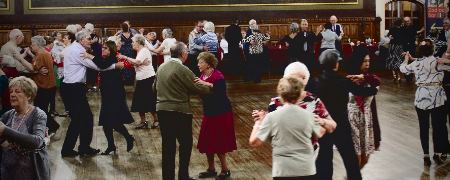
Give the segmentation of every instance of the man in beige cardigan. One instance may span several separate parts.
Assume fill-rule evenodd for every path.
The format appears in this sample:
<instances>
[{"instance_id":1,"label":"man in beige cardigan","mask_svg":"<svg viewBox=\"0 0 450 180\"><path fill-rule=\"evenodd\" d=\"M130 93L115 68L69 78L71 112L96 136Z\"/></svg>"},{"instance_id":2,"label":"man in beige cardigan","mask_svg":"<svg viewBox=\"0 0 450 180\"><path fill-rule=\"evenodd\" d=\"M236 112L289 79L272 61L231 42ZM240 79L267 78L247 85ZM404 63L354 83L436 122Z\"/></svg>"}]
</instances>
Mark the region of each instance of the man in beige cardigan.
<instances>
[{"instance_id":1,"label":"man in beige cardigan","mask_svg":"<svg viewBox=\"0 0 450 180\"><path fill-rule=\"evenodd\" d=\"M197 79L192 71L182 64L187 60L188 54L187 46L181 42L177 42L170 49L171 55L171 59L161 65L158 69L156 77L155 87L157 94L157 102L156 109L158 118L160 122L162 141L162 170L163 180L175 180L175 168L176 140L180 143L179 152L179 166L178 179L183 180L194 179L189 176L189 164L193 142L192 133L192 112L190 102L190 95L195 94L204 94L210 92L212 88L196 83Z\"/></svg>"}]
</instances>

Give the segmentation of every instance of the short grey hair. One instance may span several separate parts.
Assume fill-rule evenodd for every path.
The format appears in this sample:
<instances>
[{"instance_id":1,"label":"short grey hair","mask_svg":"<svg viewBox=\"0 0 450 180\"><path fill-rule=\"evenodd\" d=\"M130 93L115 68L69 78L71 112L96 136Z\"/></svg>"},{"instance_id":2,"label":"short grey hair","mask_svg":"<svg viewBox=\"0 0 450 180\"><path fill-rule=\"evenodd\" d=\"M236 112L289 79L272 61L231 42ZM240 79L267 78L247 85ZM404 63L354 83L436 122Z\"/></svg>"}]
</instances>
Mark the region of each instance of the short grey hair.
<instances>
[{"instance_id":1,"label":"short grey hair","mask_svg":"<svg viewBox=\"0 0 450 180\"><path fill-rule=\"evenodd\" d=\"M309 80L310 76L310 72L305 64L304 64L300 62L295 62L291 63L285 68L283 77L287 77L293 74L302 73L306 74L305 75L306 80Z\"/></svg>"},{"instance_id":2,"label":"short grey hair","mask_svg":"<svg viewBox=\"0 0 450 180\"><path fill-rule=\"evenodd\" d=\"M173 58L177 58L181 57L182 53L186 51L187 53L188 49L185 43L184 43L180 41L176 41L174 45L170 47L170 51L172 59Z\"/></svg>"},{"instance_id":3,"label":"short grey hair","mask_svg":"<svg viewBox=\"0 0 450 180\"><path fill-rule=\"evenodd\" d=\"M77 26L73 24L71 24L67 26L66 29L68 32L75 34L77 33Z\"/></svg>"},{"instance_id":4,"label":"short grey hair","mask_svg":"<svg viewBox=\"0 0 450 180\"><path fill-rule=\"evenodd\" d=\"M144 46L145 46L145 41L146 41L145 37L141 34L136 34L136 35L132 37L132 41Z\"/></svg>"},{"instance_id":5,"label":"short grey hair","mask_svg":"<svg viewBox=\"0 0 450 180\"><path fill-rule=\"evenodd\" d=\"M252 30L257 30L258 28L257 21L255 19L251 19L249 22L249 28Z\"/></svg>"},{"instance_id":6,"label":"short grey hair","mask_svg":"<svg viewBox=\"0 0 450 180\"><path fill-rule=\"evenodd\" d=\"M86 31L87 30L88 32L92 32L90 33L94 32L94 25L91 23L86 23L84 27Z\"/></svg>"},{"instance_id":7,"label":"short grey hair","mask_svg":"<svg viewBox=\"0 0 450 180\"><path fill-rule=\"evenodd\" d=\"M168 38L172 38L173 36L173 32L170 28L166 28L162 30L162 33L163 37Z\"/></svg>"},{"instance_id":8,"label":"short grey hair","mask_svg":"<svg viewBox=\"0 0 450 180\"><path fill-rule=\"evenodd\" d=\"M215 26L213 22L209 21L208 20L205 24L204 22L204 28L205 32L215 32Z\"/></svg>"},{"instance_id":9,"label":"short grey hair","mask_svg":"<svg viewBox=\"0 0 450 180\"><path fill-rule=\"evenodd\" d=\"M46 41L43 36L37 35L38 36L34 36L31 38L31 42L32 44L36 44L37 46L43 48L41 47L45 47L46 43Z\"/></svg>"},{"instance_id":10,"label":"short grey hair","mask_svg":"<svg viewBox=\"0 0 450 180\"><path fill-rule=\"evenodd\" d=\"M20 76L13 79L9 82L9 88L16 87L20 88L24 93L26 96L30 98L30 102L31 104L36 96L37 90L37 86L35 82L31 79L24 76Z\"/></svg>"},{"instance_id":11,"label":"short grey hair","mask_svg":"<svg viewBox=\"0 0 450 180\"><path fill-rule=\"evenodd\" d=\"M292 23L291 23L290 27L290 31L291 33L295 33L299 31L299 24L295 22L294 22Z\"/></svg>"},{"instance_id":12,"label":"short grey hair","mask_svg":"<svg viewBox=\"0 0 450 180\"><path fill-rule=\"evenodd\" d=\"M77 43L78 42L82 42L80 41L84 38L89 38L90 36L90 35L87 31L83 30L81 31L80 31L75 34L76 38Z\"/></svg>"},{"instance_id":13,"label":"short grey hair","mask_svg":"<svg viewBox=\"0 0 450 180\"><path fill-rule=\"evenodd\" d=\"M19 36L23 36L23 34L21 30L17 29L12 29L9 33L9 39L12 40L16 40Z\"/></svg>"}]
</instances>

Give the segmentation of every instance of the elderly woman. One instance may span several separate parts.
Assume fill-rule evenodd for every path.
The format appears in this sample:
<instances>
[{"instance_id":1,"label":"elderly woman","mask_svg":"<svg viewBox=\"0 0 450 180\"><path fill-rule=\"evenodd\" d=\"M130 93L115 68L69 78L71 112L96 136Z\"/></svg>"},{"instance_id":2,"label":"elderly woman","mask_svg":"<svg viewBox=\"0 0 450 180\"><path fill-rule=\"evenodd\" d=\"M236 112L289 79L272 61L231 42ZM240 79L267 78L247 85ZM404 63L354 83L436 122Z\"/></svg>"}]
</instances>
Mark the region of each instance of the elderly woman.
<instances>
[{"instance_id":1,"label":"elderly woman","mask_svg":"<svg viewBox=\"0 0 450 180\"><path fill-rule=\"evenodd\" d=\"M50 114L48 110L51 100L54 96L56 92L56 84L55 77L53 73L49 73L45 74L35 73L37 74L33 74L32 78L36 83L38 87L36 98L34 104L46 113L48 118L47 123L48 130L49 134L55 133L59 127L59 125ZM38 69L45 68L49 70L49 72L53 72L53 60L51 54L45 50L46 41L45 41L44 37L40 36L35 36L31 38L31 49L36 56L34 57L33 62L33 69Z\"/></svg>"},{"instance_id":2,"label":"elderly woman","mask_svg":"<svg viewBox=\"0 0 450 180\"><path fill-rule=\"evenodd\" d=\"M250 80L256 83L260 83L263 70L263 66L264 62L263 63L264 55L263 56L264 47L263 49L264 42L270 40L270 34L263 34L258 30L258 26L255 24L251 24L250 27L252 34L246 37L241 41L244 43L248 43L249 45L248 57L247 70L247 76L246 80Z\"/></svg>"},{"instance_id":3,"label":"elderly woman","mask_svg":"<svg viewBox=\"0 0 450 180\"><path fill-rule=\"evenodd\" d=\"M448 133L446 123L446 110L445 103L447 99L445 91L442 85L444 75L444 71L450 71L450 65L439 63L437 59L433 56L434 52L434 47L432 41L428 39L421 42L418 48L421 58L413 59L409 53L406 54L404 62L400 65L399 70L403 73L409 74L414 73L416 78L416 84L418 87L416 91L414 105L415 105L420 127L420 138L424 156L424 166L430 166L431 162L429 154L429 128L430 114L432 123L433 133L434 154L433 159L437 164L442 164L447 159L448 147L450 147L448 139Z\"/></svg>"},{"instance_id":4,"label":"elderly woman","mask_svg":"<svg viewBox=\"0 0 450 180\"><path fill-rule=\"evenodd\" d=\"M321 45L319 51L319 56L324 50L329 49L336 49L336 41L338 41L342 39L343 34L338 35L334 32L332 30L332 24L330 23L326 23L324 26L324 31L319 34L319 38L320 36L322 40Z\"/></svg>"},{"instance_id":5,"label":"elderly woman","mask_svg":"<svg viewBox=\"0 0 450 180\"><path fill-rule=\"evenodd\" d=\"M302 82L297 78L291 77L280 79L277 89L277 92L285 104L278 109L268 114L262 119L256 119L249 141L251 147L258 147L262 145L264 141L271 142L273 150L272 156L273 158L273 166L272 175L274 179L312 179L316 172L314 156L314 148L311 138L319 138L325 133L325 129L323 129L315 119L313 114L297 105L298 101L301 101L301 96L304 86ZM299 168L299 164L303 165Z\"/></svg>"},{"instance_id":6,"label":"elderly woman","mask_svg":"<svg viewBox=\"0 0 450 180\"><path fill-rule=\"evenodd\" d=\"M150 112L152 116L154 121L151 128L157 128L159 124L156 115L156 96L152 88L155 78L155 72L152 65L152 56L150 51L145 46L145 38L142 34L137 34L132 38L133 42L133 49L138 52L136 59L129 57L123 56L123 55L118 58L125 58L129 62L134 65L136 73L136 81L137 79L135 90L131 107L131 112L139 112L141 120L140 124L135 128L139 129L148 128L148 123L146 119L145 113ZM150 63L145 63L147 58Z\"/></svg>"},{"instance_id":7,"label":"elderly woman","mask_svg":"<svg viewBox=\"0 0 450 180\"><path fill-rule=\"evenodd\" d=\"M166 28L162 30L163 41L160 46L156 49L150 49L151 51L155 53L164 55L164 62L166 62L170 60L171 59L170 48L174 45L175 45L176 40L177 39L173 38L173 33L171 29L170 28Z\"/></svg>"},{"instance_id":8,"label":"elderly woman","mask_svg":"<svg viewBox=\"0 0 450 180\"><path fill-rule=\"evenodd\" d=\"M202 95L204 113L197 147L201 153L206 153L209 167L206 171L199 174L200 179L201 178L213 177L217 175L214 164L214 156L216 153L220 160L222 166L222 170L218 177L220 179L224 179L230 176L231 174L226 161L226 153L231 152L237 149L231 105L226 93L226 83L223 74L218 70L216 68L218 62L216 58L212 53L206 52L201 52L198 57L198 67L201 73L201 75L197 82L213 88L213 94Z\"/></svg>"},{"instance_id":9,"label":"elderly woman","mask_svg":"<svg viewBox=\"0 0 450 180\"><path fill-rule=\"evenodd\" d=\"M18 50L18 45L22 43L24 39L24 36L22 32L18 29L14 29L9 32L9 41L2 46L0 52L0 56L7 56L8 58L3 57L3 62L1 62L7 66L7 67L14 68L18 71L21 72L25 72L27 73L33 71L33 69L32 65L28 61L24 59L29 53L29 49L26 49L24 53L22 55Z\"/></svg>"},{"instance_id":10,"label":"elderly woman","mask_svg":"<svg viewBox=\"0 0 450 180\"><path fill-rule=\"evenodd\" d=\"M13 79L9 84L10 92L10 101L14 109L7 112L1 117L0 128L0 138L2 145L1 179L35 179L50 180L50 166L46 150L46 146L44 141L46 130L45 126L47 118L45 112L32 105L32 103L37 91L37 85L30 79L22 76Z\"/></svg>"},{"instance_id":11,"label":"elderly woman","mask_svg":"<svg viewBox=\"0 0 450 180\"><path fill-rule=\"evenodd\" d=\"M281 42L285 43L285 44L288 48L288 57L290 62L300 61L300 49L302 48L300 42L300 36L298 36L299 28L299 24L294 22L290 24L290 34L285 36L281 39Z\"/></svg>"},{"instance_id":12,"label":"elderly woman","mask_svg":"<svg viewBox=\"0 0 450 180\"><path fill-rule=\"evenodd\" d=\"M218 45L218 39L216 34L215 33L215 26L213 22L208 21L204 23L204 30L206 33L198 38L194 39L194 41L196 44L206 46L209 52L215 54L217 58L219 56L215 53L217 53Z\"/></svg>"},{"instance_id":13,"label":"elderly woman","mask_svg":"<svg viewBox=\"0 0 450 180\"><path fill-rule=\"evenodd\" d=\"M403 22L404 21L400 18L394 21L393 26L389 29L389 33L386 35L390 38L389 45L389 55L387 59L386 60L386 68L392 71L394 81L400 81L401 79L401 75L399 69L400 66L403 60L402 55L404 52L402 45L403 41L404 38L402 34L403 30L402 26Z\"/></svg>"},{"instance_id":14,"label":"elderly woman","mask_svg":"<svg viewBox=\"0 0 450 180\"><path fill-rule=\"evenodd\" d=\"M128 124L134 122L134 120L128 108L126 101L126 95L123 80L121 74L121 70L114 70L110 71L105 71L100 73L101 80L100 89L102 97L102 102L99 119L99 125L103 126L103 130L105 134L108 143L108 147L101 155L107 155L116 151L116 148L113 135L113 130L115 130L125 137L127 144L127 151L130 152L134 145L134 137L130 135L124 124ZM87 53L88 58L93 59L94 63L100 68L104 69L118 62L116 55L117 51L117 47L115 41L107 41L102 48L102 55L93 57Z\"/></svg>"}]
</instances>

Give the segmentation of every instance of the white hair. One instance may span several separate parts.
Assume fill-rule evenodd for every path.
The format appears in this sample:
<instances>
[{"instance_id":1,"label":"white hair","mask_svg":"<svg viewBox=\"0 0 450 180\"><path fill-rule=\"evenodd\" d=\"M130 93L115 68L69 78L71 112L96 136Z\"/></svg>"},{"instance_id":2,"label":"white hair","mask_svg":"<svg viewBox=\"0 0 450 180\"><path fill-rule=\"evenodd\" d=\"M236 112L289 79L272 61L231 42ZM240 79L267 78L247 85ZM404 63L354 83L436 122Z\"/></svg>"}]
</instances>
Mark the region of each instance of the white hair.
<instances>
[{"instance_id":1,"label":"white hair","mask_svg":"<svg viewBox=\"0 0 450 180\"><path fill-rule=\"evenodd\" d=\"M132 41L135 42L136 42L141 45L144 46L145 46L145 42L146 40L144 36L140 34L136 34L136 35L132 37Z\"/></svg>"},{"instance_id":2,"label":"white hair","mask_svg":"<svg viewBox=\"0 0 450 180\"><path fill-rule=\"evenodd\" d=\"M80 24L75 24L76 28L77 28L77 32L81 31L83 28Z\"/></svg>"},{"instance_id":3,"label":"white hair","mask_svg":"<svg viewBox=\"0 0 450 180\"><path fill-rule=\"evenodd\" d=\"M213 22L209 21L204 24L204 28L205 32L215 32L215 26Z\"/></svg>"},{"instance_id":4,"label":"white hair","mask_svg":"<svg viewBox=\"0 0 450 180\"><path fill-rule=\"evenodd\" d=\"M94 25L91 23L86 23L84 27L84 29L91 33L94 32Z\"/></svg>"},{"instance_id":5,"label":"white hair","mask_svg":"<svg viewBox=\"0 0 450 180\"><path fill-rule=\"evenodd\" d=\"M111 41L115 42L116 46L121 45L122 41L121 43L121 38L118 36L111 36L109 37L108 37L107 41Z\"/></svg>"},{"instance_id":6,"label":"white hair","mask_svg":"<svg viewBox=\"0 0 450 180\"><path fill-rule=\"evenodd\" d=\"M257 30L258 28L257 21L255 19L251 19L249 22L249 28L252 30Z\"/></svg>"},{"instance_id":7,"label":"white hair","mask_svg":"<svg viewBox=\"0 0 450 180\"><path fill-rule=\"evenodd\" d=\"M9 33L9 39L11 40L15 40L19 37L24 35L23 34L21 30L17 29L12 29Z\"/></svg>"},{"instance_id":8,"label":"white hair","mask_svg":"<svg viewBox=\"0 0 450 180\"><path fill-rule=\"evenodd\" d=\"M46 41L43 36L37 35L38 36L33 36L31 39L31 41L32 43L37 45L37 46L41 48L44 47L45 47L46 43Z\"/></svg>"},{"instance_id":9,"label":"white hair","mask_svg":"<svg viewBox=\"0 0 450 180\"><path fill-rule=\"evenodd\" d=\"M72 24L71 24L67 26L66 29L68 32L75 34L78 32L77 27L76 25Z\"/></svg>"},{"instance_id":10,"label":"white hair","mask_svg":"<svg viewBox=\"0 0 450 180\"><path fill-rule=\"evenodd\" d=\"M78 42L82 42L80 41L84 38L86 38L90 37L90 33L86 32L88 31L83 30L81 31L80 31L75 34L76 40Z\"/></svg>"},{"instance_id":11,"label":"white hair","mask_svg":"<svg viewBox=\"0 0 450 180\"><path fill-rule=\"evenodd\" d=\"M306 65L300 62L294 62L292 63L291 63L285 68L283 77L287 77L293 74L300 73L300 72L305 74L305 77L308 81L310 77L310 73Z\"/></svg>"}]
</instances>

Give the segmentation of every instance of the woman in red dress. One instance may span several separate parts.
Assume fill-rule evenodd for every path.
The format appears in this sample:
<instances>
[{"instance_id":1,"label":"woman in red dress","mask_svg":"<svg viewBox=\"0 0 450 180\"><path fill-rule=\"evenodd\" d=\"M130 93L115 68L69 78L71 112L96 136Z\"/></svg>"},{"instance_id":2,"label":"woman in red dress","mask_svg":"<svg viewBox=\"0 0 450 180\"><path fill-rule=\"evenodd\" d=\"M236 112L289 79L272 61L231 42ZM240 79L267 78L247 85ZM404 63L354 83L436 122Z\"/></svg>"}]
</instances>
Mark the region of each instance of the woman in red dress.
<instances>
[{"instance_id":1,"label":"woman in red dress","mask_svg":"<svg viewBox=\"0 0 450 180\"><path fill-rule=\"evenodd\" d=\"M200 178L213 177L217 175L214 164L214 156L216 153L220 160L222 168L221 173L217 176L219 180L228 178L231 174L226 162L226 153L231 152L237 149L234 127L233 116L231 105L226 93L226 83L223 75L219 70L215 69L217 62L216 56L208 52L201 52L198 57L198 66L202 76L196 82L213 87L213 93L201 96L203 103L203 111L204 113L197 147L201 153L206 153L208 161L208 168L206 172L201 172L199 175Z\"/></svg>"}]
</instances>

